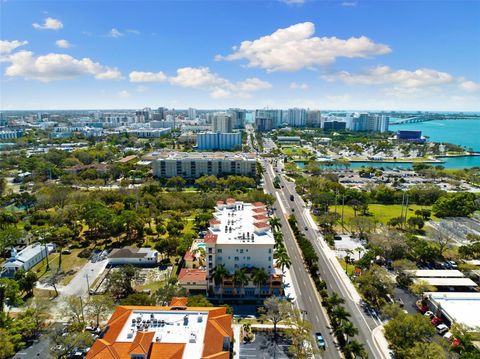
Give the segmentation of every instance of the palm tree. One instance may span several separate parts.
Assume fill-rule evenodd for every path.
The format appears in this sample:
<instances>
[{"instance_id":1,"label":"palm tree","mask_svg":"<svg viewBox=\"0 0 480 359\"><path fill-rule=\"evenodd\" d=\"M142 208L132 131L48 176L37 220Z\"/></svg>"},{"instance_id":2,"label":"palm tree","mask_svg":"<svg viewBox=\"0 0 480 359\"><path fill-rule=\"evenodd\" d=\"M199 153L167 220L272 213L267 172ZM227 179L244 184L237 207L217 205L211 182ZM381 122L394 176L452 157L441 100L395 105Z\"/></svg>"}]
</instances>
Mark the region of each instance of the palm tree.
<instances>
[{"instance_id":1,"label":"palm tree","mask_svg":"<svg viewBox=\"0 0 480 359\"><path fill-rule=\"evenodd\" d=\"M333 325L334 327L339 325L341 322L342 321L348 321L348 319L350 316L350 314L346 311L344 307L339 305L334 308L332 312L332 319Z\"/></svg>"},{"instance_id":2,"label":"palm tree","mask_svg":"<svg viewBox=\"0 0 480 359\"><path fill-rule=\"evenodd\" d=\"M252 280L254 284L258 287L258 295L260 295L260 289L261 285L266 283L269 278L269 274L262 268L257 268L253 270L252 275Z\"/></svg>"},{"instance_id":3,"label":"palm tree","mask_svg":"<svg viewBox=\"0 0 480 359\"><path fill-rule=\"evenodd\" d=\"M279 217L272 217L269 219L269 223L274 232L279 232L280 229L282 225Z\"/></svg>"},{"instance_id":4,"label":"palm tree","mask_svg":"<svg viewBox=\"0 0 480 359\"><path fill-rule=\"evenodd\" d=\"M220 296L222 299L223 295L223 279L229 275L229 273L224 264L220 264L215 267L213 277L216 284L220 284L221 289Z\"/></svg>"},{"instance_id":5,"label":"palm tree","mask_svg":"<svg viewBox=\"0 0 480 359\"><path fill-rule=\"evenodd\" d=\"M285 266L288 270L292 264L287 252L286 251L284 247L282 247L282 249L277 251L275 254L276 258L276 262L278 266L279 265L283 272L285 268Z\"/></svg>"},{"instance_id":6,"label":"palm tree","mask_svg":"<svg viewBox=\"0 0 480 359\"><path fill-rule=\"evenodd\" d=\"M359 333L359 330L349 321L344 321L342 327L343 325L343 332L346 337L346 341L349 342L349 339L353 337Z\"/></svg>"},{"instance_id":7,"label":"palm tree","mask_svg":"<svg viewBox=\"0 0 480 359\"><path fill-rule=\"evenodd\" d=\"M333 310L333 308L341 304L345 303L345 300L339 296L340 295L336 292L333 292L328 298L326 301L327 305L327 311L329 311L329 312Z\"/></svg>"},{"instance_id":8,"label":"palm tree","mask_svg":"<svg viewBox=\"0 0 480 359\"><path fill-rule=\"evenodd\" d=\"M351 258L352 254L353 254L353 250L349 249L347 249L346 251L345 249L346 255L344 259L345 261L345 269L347 276L348 274L348 263Z\"/></svg>"},{"instance_id":9,"label":"palm tree","mask_svg":"<svg viewBox=\"0 0 480 359\"><path fill-rule=\"evenodd\" d=\"M358 259L360 262L361 257L360 257L362 252L365 250L363 248L359 246L360 247L356 247L355 250L358 254Z\"/></svg>"},{"instance_id":10,"label":"palm tree","mask_svg":"<svg viewBox=\"0 0 480 359\"><path fill-rule=\"evenodd\" d=\"M240 269L237 269L234 274L233 277L233 278L235 285L239 285L240 287L240 295L241 293L242 295L244 286L248 284L250 280L244 268Z\"/></svg>"},{"instance_id":11,"label":"palm tree","mask_svg":"<svg viewBox=\"0 0 480 359\"><path fill-rule=\"evenodd\" d=\"M350 353L351 358L356 358L367 359L368 355L363 345L359 342L355 340L351 340L345 347L345 351Z\"/></svg>"}]
</instances>

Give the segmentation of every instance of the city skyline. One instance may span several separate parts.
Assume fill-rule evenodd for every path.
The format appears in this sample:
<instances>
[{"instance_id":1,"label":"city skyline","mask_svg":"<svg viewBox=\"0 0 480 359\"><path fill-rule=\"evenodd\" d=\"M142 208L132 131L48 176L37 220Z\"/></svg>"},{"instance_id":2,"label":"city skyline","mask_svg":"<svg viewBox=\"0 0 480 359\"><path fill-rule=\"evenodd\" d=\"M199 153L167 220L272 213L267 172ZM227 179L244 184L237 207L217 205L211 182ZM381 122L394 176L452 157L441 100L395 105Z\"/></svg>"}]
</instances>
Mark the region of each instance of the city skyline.
<instances>
[{"instance_id":1,"label":"city skyline","mask_svg":"<svg viewBox=\"0 0 480 359\"><path fill-rule=\"evenodd\" d=\"M107 3L7 2L2 5L1 68L2 90L0 108L4 110L106 109L156 107L160 105L175 108L277 108L302 107L316 109L478 111L480 101L479 46L480 30L475 23L480 4L472 2L381 3L368 1L344 2L290 1L238 2L144 2L136 6L129 2Z\"/></svg>"}]
</instances>

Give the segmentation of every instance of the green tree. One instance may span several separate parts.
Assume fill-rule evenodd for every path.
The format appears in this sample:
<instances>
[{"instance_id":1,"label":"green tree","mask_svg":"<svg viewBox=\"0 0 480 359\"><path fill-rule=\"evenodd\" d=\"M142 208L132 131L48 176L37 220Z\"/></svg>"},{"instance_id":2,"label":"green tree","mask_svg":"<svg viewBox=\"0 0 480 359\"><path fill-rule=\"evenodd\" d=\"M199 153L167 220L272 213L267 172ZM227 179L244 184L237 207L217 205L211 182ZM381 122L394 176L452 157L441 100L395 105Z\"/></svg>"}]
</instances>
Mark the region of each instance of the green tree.
<instances>
[{"instance_id":1,"label":"green tree","mask_svg":"<svg viewBox=\"0 0 480 359\"><path fill-rule=\"evenodd\" d=\"M427 343L423 342L416 343L412 348L405 350L405 358L426 359L446 359L449 357L446 352L441 345L434 342Z\"/></svg>"},{"instance_id":2,"label":"green tree","mask_svg":"<svg viewBox=\"0 0 480 359\"><path fill-rule=\"evenodd\" d=\"M133 293L132 282L135 279L138 272L137 268L130 265L125 265L121 269L112 271L107 278L106 288L108 288L108 291L117 299L126 298L129 294Z\"/></svg>"},{"instance_id":3,"label":"green tree","mask_svg":"<svg viewBox=\"0 0 480 359\"><path fill-rule=\"evenodd\" d=\"M476 202L475 202L477 198L475 194L470 192L459 192L457 193L449 193L439 198L434 204L432 208L433 214L437 217L441 218L450 217L467 217L471 215L477 208Z\"/></svg>"},{"instance_id":4,"label":"green tree","mask_svg":"<svg viewBox=\"0 0 480 359\"><path fill-rule=\"evenodd\" d=\"M225 265L221 264L220 264L215 267L213 275L213 278L216 285L220 284L220 296L223 297L223 286L224 280L229 274L228 270L226 269Z\"/></svg>"},{"instance_id":5,"label":"green tree","mask_svg":"<svg viewBox=\"0 0 480 359\"><path fill-rule=\"evenodd\" d=\"M252 273L252 279L253 283L257 286L257 295L260 296L261 286L267 283L267 282L269 278L269 274L262 268L255 268Z\"/></svg>"},{"instance_id":6,"label":"green tree","mask_svg":"<svg viewBox=\"0 0 480 359\"><path fill-rule=\"evenodd\" d=\"M190 307L213 307L213 305L204 295L200 294L192 296L189 296L187 300L187 306Z\"/></svg>"},{"instance_id":7,"label":"green tree","mask_svg":"<svg viewBox=\"0 0 480 359\"><path fill-rule=\"evenodd\" d=\"M233 277L234 282L236 286L240 287L240 289L237 293L241 295L243 295L244 286L248 284L250 280L244 268L240 268L240 269L235 270Z\"/></svg>"},{"instance_id":8,"label":"green tree","mask_svg":"<svg viewBox=\"0 0 480 359\"><path fill-rule=\"evenodd\" d=\"M419 280L409 285L409 290L414 294L418 296L424 295L423 294L423 293L428 292L433 292L437 291L436 287L429 284L427 281L423 280Z\"/></svg>"},{"instance_id":9,"label":"green tree","mask_svg":"<svg viewBox=\"0 0 480 359\"><path fill-rule=\"evenodd\" d=\"M393 291L394 283L387 271L383 268L376 265L371 267L360 276L355 279L359 290L366 302L375 307L380 308L384 303L388 293L391 295Z\"/></svg>"},{"instance_id":10,"label":"green tree","mask_svg":"<svg viewBox=\"0 0 480 359\"><path fill-rule=\"evenodd\" d=\"M10 358L15 354L15 350L13 342L11 336L6 329L2 328L0 328L0 359L6 359Z\"/></svg>"},{"instance_id":11,"label":"green tree","mask_svg":"<svg viewBox=\"0 0 480 359\"><path fill-rule=\"evenodd\" d=\"M123 305L148 306L152 306L156 304L156 300L152 297L146 293L132 293L125 298L120 300L120 304Z\"/></svg>"},{"instance_id":12,"label":"green tree","mask_svg":"<svg viewBox=\"0 0 480 359\"><path fill-rule=\"evenodd\" d=\"M273 325L274 338L277 339L277 326L280 322L289 320L291 316L292 311L292 307L291 303L284 299L272 296L265 299L262 306L258 310L260 314L260 320L271 322Z\"/></svg>"},{"instance_id":13,"label":"green tree","mask_svg":"<svg viewBox=\"0 0 480 359\"><path fill-rule=\"evenodd\" d=\"M167 187L172 187L177 189L178 190L179 190L186 185L186 180L183 178L179 176L175 176L169 178L166 183Z\"/></svg>"},{"instance_id":14,"label":"green tree","mask_svg":"<svg viewBox=\"0 0 480 359\"><path fill-rule=\"evenodd\" d=\"M88 317L93 320L95 324L95 328L98 328L101 320L104 320L108 318L110 313L114 306L114 304L109 296L103 295L94 295L96 296L91 296L85 306L86 308L86 312Z\"/></svg>"}]
</instances>

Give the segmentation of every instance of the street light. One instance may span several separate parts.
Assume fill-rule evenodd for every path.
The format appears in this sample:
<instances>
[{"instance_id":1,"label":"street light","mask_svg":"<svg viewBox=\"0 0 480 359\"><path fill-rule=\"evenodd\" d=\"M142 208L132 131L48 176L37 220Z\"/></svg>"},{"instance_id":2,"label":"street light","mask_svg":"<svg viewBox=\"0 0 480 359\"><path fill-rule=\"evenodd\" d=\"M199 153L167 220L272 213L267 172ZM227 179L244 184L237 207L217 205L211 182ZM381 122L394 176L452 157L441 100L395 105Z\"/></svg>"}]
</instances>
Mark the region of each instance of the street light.
<instances>
[{"instance_id":1,"label":"street light","mask_svg":"<svg viewBox=\"0 0 480 359\"><path fill-rule=\"evenodd\" d=\"M85 274L86 279L87 283L87 290L89 297L90 295L90 288L88 274L89 273Z\"/></svg>"}]
</instances>

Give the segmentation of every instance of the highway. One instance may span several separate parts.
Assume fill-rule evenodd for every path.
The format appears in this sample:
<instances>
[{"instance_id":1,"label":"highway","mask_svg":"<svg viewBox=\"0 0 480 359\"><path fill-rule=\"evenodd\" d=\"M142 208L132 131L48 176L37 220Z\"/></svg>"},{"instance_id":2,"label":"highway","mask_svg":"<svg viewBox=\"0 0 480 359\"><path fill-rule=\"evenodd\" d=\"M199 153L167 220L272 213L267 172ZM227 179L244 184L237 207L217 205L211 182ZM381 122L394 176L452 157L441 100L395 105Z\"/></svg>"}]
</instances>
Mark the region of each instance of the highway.
<instances>
[{"instance_id":1,"label":"highway","mask_svg":"<svg viewBox=\"0 0 480 359\"><path fill-rule=\"evenodd\" d=\"M338 262L318 231L303 200L295 191L295 184L284 180L281 174L281 163L276 169L267 161L263 161L265 172L265 189L276 197L277 203L277 215L281 220L287 250L292 262L291 270L296 292L299 296L298 301L299 307L307 311L307 316L313 327L314 331L321 331L327 342L327 349L322 357L327 358L342 358L336 348L329 330L317 291L306 270L298 247L288 224L287 219L290 214L295 214L299 228L303 230L307 238L312 242L319 257L319 271L322 279L326 281L328 290L337 292L345 301L345 307L350 314L352 323L359 329L358 340L363 343L369 358L382 359L386 358L384 351L376 345L373 336L373 330L381 324L380 320L365 315L359 305L360 297L341 268ZM273 179L279 175L282 188L278 190L273 187ZM295 201L289 200L292 194ZM309 228L305 232L304 227Z\"/></svg>"},{"instance_id":2,"label":"highway","mask_svg":"<svg viewBox=\"0 0 480 359\"><path fill-rule=\"evenodd\" d=\"M313 331L322 333L326 342L326 350L321 354L323 358L333 359L334 358L342 358L335 345L326 318L326 314L321 306L321 301L317 291L304 265L300 250L298 247L295 239L287 221L288 215L288 210L290 207L285 205L287 202L282 191L277 191L273 186L273 177L269 174L265 173L265 188L267 192L276 195L276 200L277 215L281 221L285 244L288 253L292 263L290 270L294 287L297 294L296 303L297 307L301 310L306 311L305 318L311 322Z\"/></svg>"}]
</instances>

